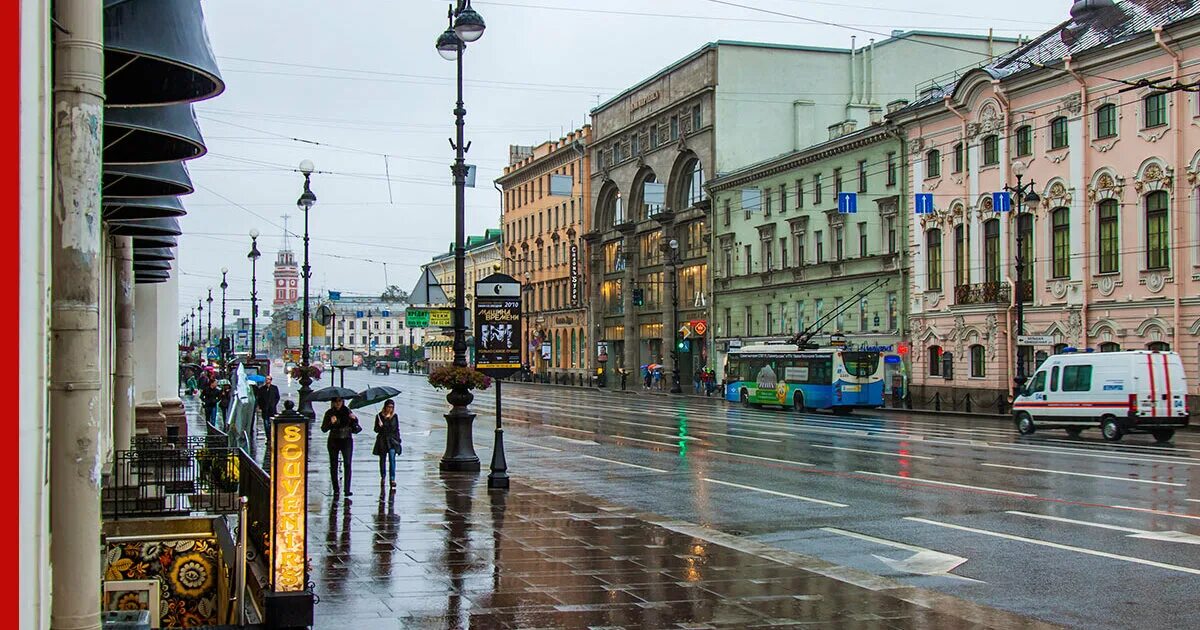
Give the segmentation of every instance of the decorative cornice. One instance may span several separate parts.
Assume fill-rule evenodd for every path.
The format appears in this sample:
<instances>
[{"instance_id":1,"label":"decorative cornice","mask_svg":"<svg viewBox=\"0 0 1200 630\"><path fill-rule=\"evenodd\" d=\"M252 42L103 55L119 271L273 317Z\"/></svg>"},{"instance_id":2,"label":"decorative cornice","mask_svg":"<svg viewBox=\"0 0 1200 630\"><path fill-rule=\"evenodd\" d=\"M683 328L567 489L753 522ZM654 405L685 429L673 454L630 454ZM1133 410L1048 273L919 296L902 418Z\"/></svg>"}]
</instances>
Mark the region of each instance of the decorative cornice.
<instances>
[{"instance_id":1,"label":"decorative cornice","mask_svg":"<svg viewBox=\"0 0 1200 630\"><path fill-rule=\"evenodd\" d=\"M753 165L742 170L711 180L707 187L710 193L716 193L769 177L830 158L834 156L864 148L883 141L896 140L885 127L865 129L859 132L865 135L846 142L845 137L833 140L813 148L791 153L763 164Z\"/></svg>"}]
</instances>

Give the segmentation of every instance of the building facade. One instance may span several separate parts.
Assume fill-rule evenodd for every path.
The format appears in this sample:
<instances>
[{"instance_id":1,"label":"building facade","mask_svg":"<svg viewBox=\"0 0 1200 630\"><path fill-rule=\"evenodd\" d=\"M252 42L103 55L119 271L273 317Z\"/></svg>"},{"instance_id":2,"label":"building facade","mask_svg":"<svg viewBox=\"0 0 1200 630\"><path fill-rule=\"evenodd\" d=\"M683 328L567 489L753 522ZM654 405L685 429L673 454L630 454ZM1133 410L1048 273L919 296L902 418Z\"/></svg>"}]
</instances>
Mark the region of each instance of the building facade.
<instances>
[{"instance_id":1,"label":"building facade","mask_svg":"<svg viewBox=\"0 0 1200 630\"><path fill-rule=\"evenodd\" d=\"M465 242L465 285L464 306L469 314L473 308L473 295L475 283L501 269L501 229L487 229L483 235L468 236ZM425 347L425 356L430 368L453 363L453 332L451 328L428 330ZM438 281L448 300L447 304L430 306L453 306L455 298L455 270L454 247L452 243L447 253L437 256L421 268L430 270ZM474 344L472 329L467 327L468 362L472 361Z\"/></svg>"},{"instance_id":2,"label":"building facade","mask_svg":"<svg viewBox=\"0 0 1200 630\"><path fill-rule=\"evenodd\" d=\"M590 156L586 148L590 139L591 126L585 126L556 141L550 141L523 151L509 151L514 158L496 183L501 187L503 205L501 223L503 237L504 271L523 283L523 362L536 374L555 379L586 380L592 369L587 301L588 262L582 236L590 220Z\"/></svg>"},{"instance_id":3,"label":"building facade","mask_svg":"<svg viewBox=\"0 0 1200 630\"><path fill-rule=\"evenodd\" d=\"M686 381L701 366L715 367L710 319L712 285L709 275L713 212L705 183L716 176L827 141L831 125L842 131L863 128L883 118L882 95L912 92L912 76L936 76L1014 48L1016 41L927 32L908 32L881 42L841 49L723 41L711 43L593 110L592 169L594 220L586 237L591 249L593 320L615 366L636 372L641 365L661 362L670 373L677 355L680 373ZM691 337L685 344L677 335L685 322ZM709 334L693 335L701 321Z\"/></svg>"},{"instance_id":4,"label":"building facade","mask_svg":"<svg viewBox=\"0 0 1200 630\"><path fill-rule=\"evenodd\" d=\"M913 191L934 195L936 211L914 219L908 241L913 253L911 316L916 396L980 394L1008 395L1020 368L1029 377L1042 357L1066 347L1096 350L1169 349L1181 352L1188 374L1196 375L1200 357L1200 230L1197 182L1200 106L1194 93L1148 86L1171 86L1200 65L1200 8L1192 2L1151 0L1110 5L1076 2L1068 21L994 64L967 74L949 89L934 92L892 117L907 132ZM1009 210L993 194L1020 183L1033 186L1037 199L1012 199ZM1022 305L1024 334L1038 338L1020 343L1016 304ZM1191 395L1200 393L1193 377Z\"/></svg>"},{"instance_id":5,"label":"building facade","mask_svg":"<svg viewBox=\"0 0 1200 630\"><path fill-rule=\"evenodd\" d=\"M831 333L843 333L850 345L896 352L906 335L906 207L901 157L903 145L893 129L880 123L814 146L741 169L713 180L708 186L713 199L713 316L710 324L720 365L729 346L787 340L802 332L814 333L813 342L823 344ZM857 212L839 213L838 193L854 193Z\"/></svg>"},{"instance_id":6,"label":"building facade","mask_svg":"<svg viewBox=\"0 0 1200 630\"><path fill-rule=\"evenodd\" d=\"M424 328L407 328L405 312L408 306L407 302L386 301L377 296L348 296L343 293L338 299L327 302L335 317L327 331L327 337L317 340L322 346L336 348L347 348L365 356L386 356L409 361L424 343Z\"/></svg>"}]
</instances>

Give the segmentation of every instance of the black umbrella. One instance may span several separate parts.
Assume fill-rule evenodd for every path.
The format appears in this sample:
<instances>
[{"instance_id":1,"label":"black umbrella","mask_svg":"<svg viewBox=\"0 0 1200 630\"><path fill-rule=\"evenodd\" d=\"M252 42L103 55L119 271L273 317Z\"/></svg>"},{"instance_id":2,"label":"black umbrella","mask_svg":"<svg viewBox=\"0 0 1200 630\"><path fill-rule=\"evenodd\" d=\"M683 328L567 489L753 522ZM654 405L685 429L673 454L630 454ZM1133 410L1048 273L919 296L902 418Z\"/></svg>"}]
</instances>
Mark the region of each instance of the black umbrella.
<instances>
[{"instance_id":1,"label":"black umbrella","mask_svg":"<svg viewBox=\"0 0 1200 630\"><path fill-rule=\"evenodd\" d=\"M352 409L356 409L376 404L391 398L401 393L398 389L387 386L378 386L376 387L370 387L355 396L347 405Z\"/></svg>"},{"instance_id":2,"label":"black umbrella","mask_svg":"<svg viewBox=\"0 0 1200 630\"><path fill-rule=\"evenodd\" d=\"M347 388L331 386L316 390L309 396L308 401L331 401L338 398L349 400L355 397L359 394L353 390Z\"/></svg>"}]
</instances>

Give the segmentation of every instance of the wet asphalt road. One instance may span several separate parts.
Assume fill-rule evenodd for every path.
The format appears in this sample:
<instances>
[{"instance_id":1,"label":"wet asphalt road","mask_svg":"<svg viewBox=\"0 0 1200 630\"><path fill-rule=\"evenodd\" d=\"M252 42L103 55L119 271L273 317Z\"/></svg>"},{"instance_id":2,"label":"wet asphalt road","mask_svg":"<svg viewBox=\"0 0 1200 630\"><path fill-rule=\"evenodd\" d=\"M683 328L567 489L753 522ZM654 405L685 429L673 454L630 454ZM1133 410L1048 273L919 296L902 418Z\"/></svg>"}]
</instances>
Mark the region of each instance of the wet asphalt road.
<instances>
[{"instance_id":1,"label":"wet asphalt road","mask_svg":"<svg viewBox=\"0 0 1200 630\"><path fill-rule=\"evenodd\" d=\"M1200 586L1200 493L1194 492L1200 460L1200 433L1180 432L1171 446L1157 446L1149 436L1128 436L1118 445L1104 443L1096 430L1072 440L1059 430L1020 438L1010 424L987 419L861 412L849 417L741 407L718 400L505 383L503 403L509 473L515 480L570 489L614 503L728 532L781 548L1053 623L1086 628L1195 628ZM347 387L389 384L405 390L397 400L405 435L419 434L440 445L447 403L422 377L397 374L386 377L347 371ZM494 426L494 393L490 389L476 397L475 444L486 474ZM423 454L432 464L441 452Z\"/></svg>"}]
</instances>

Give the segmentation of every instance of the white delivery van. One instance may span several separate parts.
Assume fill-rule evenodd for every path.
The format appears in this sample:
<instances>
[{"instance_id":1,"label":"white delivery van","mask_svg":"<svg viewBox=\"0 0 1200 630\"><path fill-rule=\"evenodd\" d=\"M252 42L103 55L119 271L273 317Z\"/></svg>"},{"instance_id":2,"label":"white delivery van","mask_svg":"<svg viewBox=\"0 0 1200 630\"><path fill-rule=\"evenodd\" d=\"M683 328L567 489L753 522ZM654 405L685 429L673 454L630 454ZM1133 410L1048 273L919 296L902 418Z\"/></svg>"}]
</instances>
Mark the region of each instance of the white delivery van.
<instances>
[{"instance_id":1,"label":"white delivery van","mask_svg":"<svg viewBox=\"0 0 1200 630\"><path fill-rule=\"evenodd\" d=\"M1028 435L1040 428L1064 428L1075 437L1085 428L1099 427L1105 440L1118 441L1125 433L1151 433L1158 442L1170 442L1176 429L1187 426L1189 419L1187 404L1187 384L1180 356L1175 352L1135 351L1101 353L1088 351L1059 354L1050 357L1041 364L1013 404L1013 413L1019 433Z\"/></svg>"}]
</instances>

